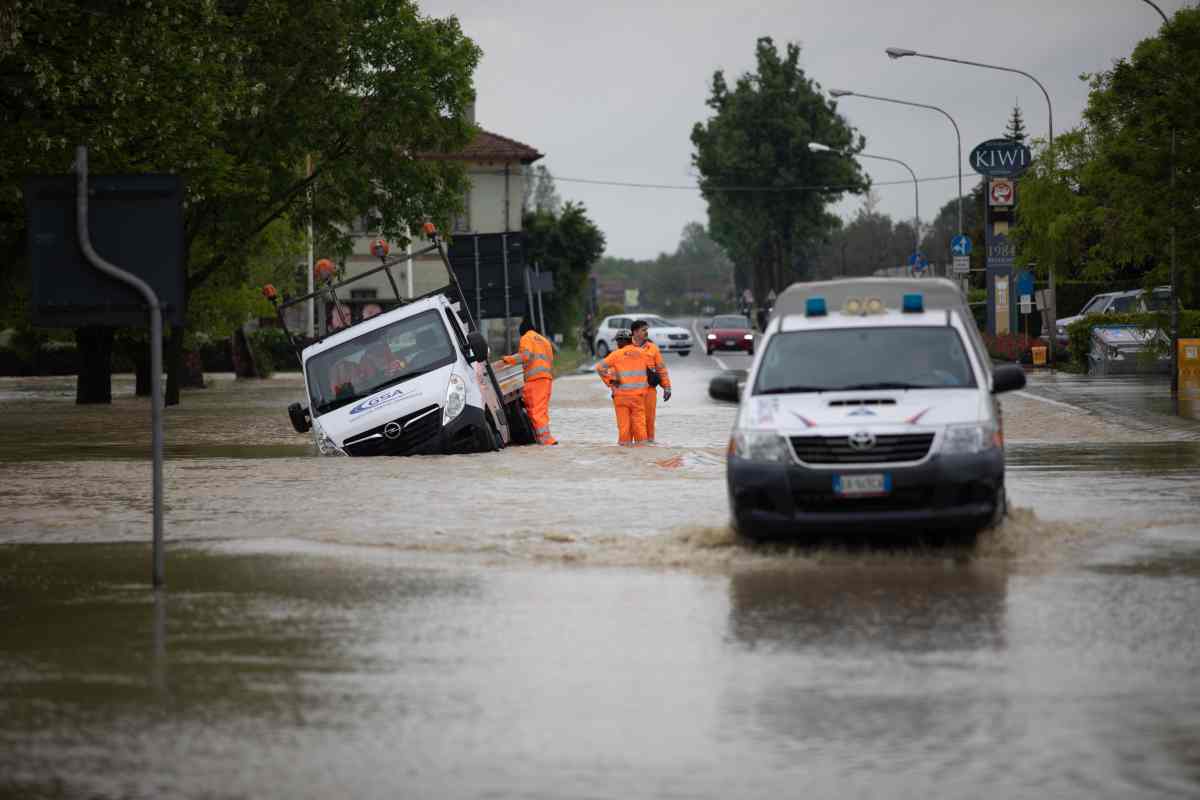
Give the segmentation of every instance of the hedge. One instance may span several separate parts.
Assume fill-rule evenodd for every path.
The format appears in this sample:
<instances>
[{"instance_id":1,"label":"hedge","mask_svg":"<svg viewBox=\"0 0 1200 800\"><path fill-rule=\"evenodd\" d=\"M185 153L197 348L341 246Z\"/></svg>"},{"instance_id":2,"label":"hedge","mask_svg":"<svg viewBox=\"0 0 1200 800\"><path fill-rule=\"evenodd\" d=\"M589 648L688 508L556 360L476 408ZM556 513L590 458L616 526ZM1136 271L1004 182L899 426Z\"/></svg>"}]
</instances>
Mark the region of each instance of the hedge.
<instances>
[{"instance_id":1,"label":"hedge","mask_svg":"<svg viewBox=\"0 0 1200 800\"><path fill-rule=\"evenodd\" d=\"M1128 324L1134 325L1143 330L1152 330L1156 329L1169 330L1170 321L1168 313L1152 313L1096 314L1087 316L1070 324L1067 328L1068 341L1068 351L1072 359L1085 365L1090 348L1091 331L1094 326ZM1200 338L1200 311L1185 310L1179 312L1179 338Z\"/></svg>"}]
</instances>

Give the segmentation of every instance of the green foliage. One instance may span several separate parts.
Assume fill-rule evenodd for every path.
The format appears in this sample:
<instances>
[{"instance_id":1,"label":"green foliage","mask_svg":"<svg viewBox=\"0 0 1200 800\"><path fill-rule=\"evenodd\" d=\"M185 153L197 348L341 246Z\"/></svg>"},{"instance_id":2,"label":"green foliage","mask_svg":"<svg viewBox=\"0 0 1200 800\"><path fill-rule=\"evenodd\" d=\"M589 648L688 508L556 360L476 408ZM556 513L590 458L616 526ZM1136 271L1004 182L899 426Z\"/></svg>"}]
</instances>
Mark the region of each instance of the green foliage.
<instances>
[{"instance_id":1,"label":"green foliage","mask_svg":"<svg viewBox=\"0 0 1200 800\"><path fill-rule=\"evenodd\" d=\"M1003 137L1009 141L1021 143L1025 143L1027 136L1026 128L1021 111L1019 106L1014 106L1006 128Z\"/></svg>"},{"instance_id":2,"label":"green foliage","mask_svg":"<svg viewBox=\"0 0 1200 800\"><path fill-rule=\"evenodd\" d=\"M602 279L619 279L628 287L640 289L639 305L666 314L697 311L707 304L733 308L734 281L733 264L719 245L709 237L703 225L693 221L684 226L677 249L672 254L662 253L654 260L619 259L609 256L602 258L595 267L595 274ZM621 313L623 309L619 307L614 313Z\"/></svg>"},{"instance_id":3,"label":"green foliage","mask_svg":"<svg viewBox=\"0 0 1200 800\"><path fill-rule=\"evenodd\" d=\"M710 233L737 265L740 286L751 285L757 296L765 296L771 287L778 291L806 272L809 259L827 233L837 225L836 218L825 210L845 193L865 191L868 182L851 156L863 148L863 142L799 65L800 46L789 42L782 57L770 36L756 42L756 71L742 75L731 90L721 69L714 73L707 102L714 115L693 128L691 139L695 148L691 161L699 172L701 189L708 204ZM812 142L824 144L840 152L813 153L808 146Z\"/></svg>"},{"instance_id":4,"label":"green foliage","mask_svg":"<svg viewBox=\"0 0 1200 800\"><path fill-rule=\"evenodd\" d=\"M261 374L265 368L267 372L261 376L266 378L275 371L299 372L301 368L299 361L288 339L286 332L279 328L259 328L248 336Z\"/></svg>"},{"instance_id":5,"label":"green foliage","mask_svg":"<svg viewBox=\"0 0 1200 800\"><path fill-rule=\"evenodd\" d=\"M116 0L106 3L43 0L19 5L10 46L0 50L0 68L7 77L0 87L0 280L1 303L21 303L24 284L24 217L19 186L25 176L69 171L76 144L87 144L93 173L162 171L182 174L186 185L185 232L193 324L220 334L255 307L256 278L286 276L287 254L295 252L299 232L311 222L323 253L333 255L350 249L344 223L370 212L378 221L381 234L403 245L412 229L429 218L444 224L458 208L467 183L461 164L433 156L462 148L474 131L464 112L473 95L471 76L481 54L453 19L425 18L411 0L247 0L235 3L212 0Z\"/></svg>"},{"instance_id":6,"label":"green foliage","mask_svg":"<svg viewBox=\"0 0 1200 800\"><path fill-rule=\"evenodd\" d=\"M1034 169L1020 180L1020 220L1014 232L1021 264L1036 262L1041 275L1053 264L1059 276L1072 276L1095 280L1122 277L1140 279L1144 285L1168 283L1168 245L1174 225L1183 300L1200 297L1200 229L1193 224L1194 209L1200 206L1200 150L1188 144L1200 136L1200 106L1194 101L1200 92L1200 9L1184 7L1154 37L1141 41L1129 58L1118 60L1110 70L1089 77L1091 88L1083 125L1056 140L1052 164L1043 141ZM1177 177L1172 188L1172 162ZM1177 143L1172 156L1172 135Z\"/></svg>"},{"instance_id":7,"label":"green foliage","mask_svg":"<svg viewBox=\"0 0 1200 800\"><path fill-rule=\"evenodd\" d=\"M604 235L587 215L584 205L567 202L559 216L544 210L537 210L526 214L522 223L525 232L528 263L538 265L543 272L548 271L554 274L555 291L543 298L549 330L542 333L562 332L566 341L573 340L581 319L587 277L593 265L603 252L605 243Z\"/></svg>"},{"instance_id":8,"label":"green foliage","mask_svg":"<svg viewBox=\"0 0 1200 800\"><path fill-rule=\"evenodd\" d=\"M1169 315L1165 313L1115 313L1113 314L1095 314L1084 317L1067 326L1068 344L1067 348L1072 360L1086 364L1087 354L1090 349L1091 330L1097 325L1110 325L1131 324L1144 331L1160 330L1169 331ZM1193 338L1200 337L1200 311L1185 311L1179 313L1179 338Z\"/></svg>"},{"instance_id":9,"label":"green foliage","mask_svg":"<svg viewBox=\"0 0 1200 800\"><path fill-rule=\"evenodd\" d=\"M605 317L617 315L625 313L623 304L609 303L605 303L600 305L596 316L597 322Z\"/></svg>"}]
</instances>

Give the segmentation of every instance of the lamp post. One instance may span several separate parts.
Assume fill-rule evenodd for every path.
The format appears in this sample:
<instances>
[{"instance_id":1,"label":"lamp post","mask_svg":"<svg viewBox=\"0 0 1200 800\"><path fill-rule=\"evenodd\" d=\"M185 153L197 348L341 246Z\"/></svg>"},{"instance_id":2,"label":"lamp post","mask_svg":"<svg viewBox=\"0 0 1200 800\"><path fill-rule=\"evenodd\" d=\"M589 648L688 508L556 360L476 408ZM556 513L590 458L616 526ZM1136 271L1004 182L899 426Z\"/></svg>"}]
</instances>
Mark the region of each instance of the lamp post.
<instances>
[{"instance_id":1,"label":"lamp post","mask_svg":"<svg viewBox=\"0 0 1200 800\"><path fill-rule=\"evenodd\" d=\"M900 165L909 171L913 181L915 212L914 239L914 255L920 252L919 186L917 177L909 165L899 159L860 152L854 155L862 157L892 162ZM810 142L807 147L814 152L829 152L841 155L848 155L826 145L815 142Z\"/></svg>"},{"instance_id":2,"label":"lamp post","mask_svg":"<svg viewBox=\"0 0 1200 800\"><path fill-rule=\"evenodd\" d=\"M830 89L829 94L834 97L857 97L891 103L923 108L939 112L949 120L954 128L957 144L957 157L956 161L958 184L958 233L963 234L963 202L961 156L961 137L959 127L951 115L942 108L932 105L861 93L843 89Z\"/></svg>"},{"instance_id":3,"label":"lamp post","mask_svg":"<svg viewBox=\"0 0 1200 800\"><path fill-rule=\"evenodd\" d=\"M1042 83L1031 74L1019 69L954 58L932 55L905 48L889 47L885 51L889 58L895 60L905 57L913 56L1019 74L1032 80L1042 92L1046 100L1048 111L1048 129L1049 133L1047 153L1049 157L1052 171L1055 163L1054 154L1054 133L1052 104L1048 92ZM1054 368L1056 360L1056 332L1052 329L1047 334L1050 367ZM1052 262L1048 269L1049 287L1053 298L1055 290L1055 271ZM1056 314L1056 302L1051 304L1049 318L1052 327Z\"/></svg>"},{"instance_id":4,"label":"lamp post","mask_svg":"<svg viewBox=\"0 0 1200 800\"><path fill-rule=\"evenodd\" d=\"M1169 252L1170 290L1171 358L1171 391L1173 395L1178 393L1178 302L1176 259L1176 229L1174 217L1174 201L1176 177L1176 129L1172 123L1171 134L1170 167L1170 192L1171 218ZM1164 26L1169 24L1168 17L1159 6L1150 0L1142 0L1151 7L1162 17Z\"/></svg>"}]
</instances>

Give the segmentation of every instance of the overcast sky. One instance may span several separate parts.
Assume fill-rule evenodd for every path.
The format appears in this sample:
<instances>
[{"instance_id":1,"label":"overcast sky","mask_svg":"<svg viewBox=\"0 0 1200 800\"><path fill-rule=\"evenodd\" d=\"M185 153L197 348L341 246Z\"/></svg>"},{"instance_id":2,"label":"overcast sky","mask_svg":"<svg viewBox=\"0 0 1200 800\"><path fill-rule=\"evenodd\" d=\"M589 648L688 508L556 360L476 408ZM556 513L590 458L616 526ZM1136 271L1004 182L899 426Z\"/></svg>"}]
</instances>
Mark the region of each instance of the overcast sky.
<instances>
[{"instance_id":1,"label":"overcast sky","mask_svg":"<svg viewBox=\"0 0 1200 800\"><path fill-rule=\"evenodd\" d=\"M691 220L707 223L706 205L698 192L594 185L569 179L679 185L693 184L691 128L710 114L705 102L713 71L723 69L730 83L752 67L756 38L771 35L781 51L788 40L801 44L801 66L823 89L838 88L940 106L954 117L962 131L964 192L978 180L965 161L973 145L1002 134L1014 103L1022 108L1030 135L1045 137L1048 125L1046 101L1034 83L1019 75L917 58L892 61L883 52L888 46L1017 68L1037 76L1051 95L1056 133L1077 126L1088 95L1080 74L1105 69L1158 29L1162 19L1143 0L909 0L905 2L862 0L795 0L744 7L739 2L679 3L555 0L418 0L426 15L455 16L484 53L476 75L478 123L486 129L525 142L543 152L564 200L581 201L607 238L609 255L646 259L675 249L683 226ZM867 140L866 152L902 159L922 178L955 175L954 128L938 113L857 98L842 98L837 108ZM901 166L865 159L862 164L875 183L908 179L906 184L877 186L882 211L896 219L913 217L914 201L911 179ZM920 183L920 213L925 220L956 194L955 178ZM846 219L862 204L852 196L835 208ZM1168 16L1184 4L1183 0L1157 0Z\"/></svg>"}]
</instances>

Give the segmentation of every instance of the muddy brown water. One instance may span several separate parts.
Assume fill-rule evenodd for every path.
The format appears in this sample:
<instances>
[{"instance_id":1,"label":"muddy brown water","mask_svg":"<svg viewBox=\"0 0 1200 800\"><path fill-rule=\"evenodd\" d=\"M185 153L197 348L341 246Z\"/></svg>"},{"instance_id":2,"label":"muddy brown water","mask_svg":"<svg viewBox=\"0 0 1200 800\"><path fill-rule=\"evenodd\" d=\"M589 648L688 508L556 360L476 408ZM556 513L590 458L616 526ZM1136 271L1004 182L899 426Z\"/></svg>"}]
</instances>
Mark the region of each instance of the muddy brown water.
<instances>
[{"instance_id":1,"label":"muddy brown water","mask_svg":"<svg viewBox=\"0 0 1200 800\"><path fill-rule=\"evenodd\" d=\"M621 450L603 391L591 377L557 382L551 420L562 446L475 456L377 460L322 459L290 427L283 408L301 392L296 376L242 384L222 375L167 413L167 590L149 592L148 409L120 377L113 408L75 408L70 380L0 380L0 797L754 797L781 796L1185 797L1200 795L1200 448L1187 430L1018 397L1005 399L1012 517L973 546L910 541L758 547L736 540L728 530L721 457L734 412L703 395L716 362L695 356L669 360L678 387L660 413L661 447ZM1071 392L1057 388L1049 398L1073 406Z\"/></svg>"}]
</instances>

